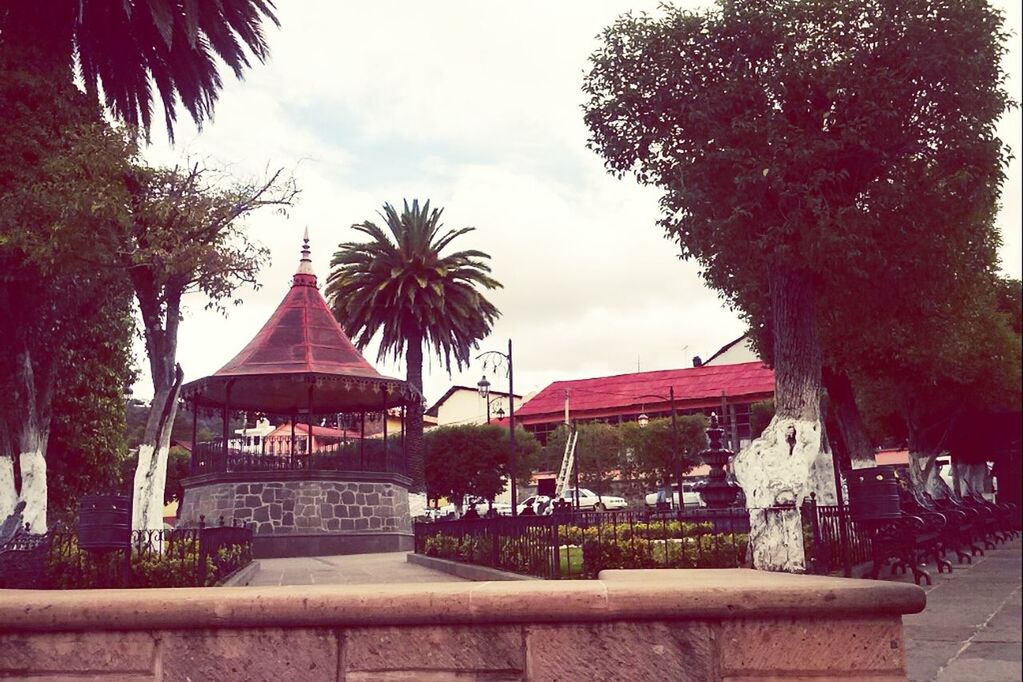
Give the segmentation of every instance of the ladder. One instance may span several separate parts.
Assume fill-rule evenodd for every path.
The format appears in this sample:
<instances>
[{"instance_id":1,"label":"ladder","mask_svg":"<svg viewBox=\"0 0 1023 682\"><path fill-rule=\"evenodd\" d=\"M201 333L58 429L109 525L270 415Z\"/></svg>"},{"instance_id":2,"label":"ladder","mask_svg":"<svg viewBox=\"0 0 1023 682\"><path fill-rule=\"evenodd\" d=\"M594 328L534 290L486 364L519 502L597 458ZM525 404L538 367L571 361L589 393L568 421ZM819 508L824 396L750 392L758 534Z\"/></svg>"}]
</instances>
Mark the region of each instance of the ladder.
<instances>
[{"instance_id":1,"label":"ladder","mask_svg":"<svg viewBox=\"0 0 1023 682\"><path fill-rule=\"evenodd\" d=\"M578 437L578 431L573 427L566 441L565 451L558 476L556 480L556 495L561 498L569 486L571 473L573 468L575 450Z\"/></svg>"}]
</instances>

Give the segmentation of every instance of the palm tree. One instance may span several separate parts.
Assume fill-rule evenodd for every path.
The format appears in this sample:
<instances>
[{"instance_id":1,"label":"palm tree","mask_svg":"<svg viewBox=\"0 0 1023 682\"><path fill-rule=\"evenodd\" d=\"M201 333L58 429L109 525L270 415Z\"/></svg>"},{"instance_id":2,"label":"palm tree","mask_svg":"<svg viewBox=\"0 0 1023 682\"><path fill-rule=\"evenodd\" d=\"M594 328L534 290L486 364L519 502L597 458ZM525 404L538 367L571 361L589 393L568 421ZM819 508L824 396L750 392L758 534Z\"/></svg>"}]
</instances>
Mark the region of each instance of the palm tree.
<instances>
[{"instance_id":1,"label":"palm tree","mask_svg":"<svg viewBox=\"0 0 1023 682\"><path fill-rule=\"evenodd\" d=\"M393 206L385 203L381 215L387 230L368 220L351 227L369 236L370 242L343 242L333 256L325 294L335 315L357 347L364 349L378 332L382 334L377 359L406 357L406 379L421 393L424 341L451 372L452 360L458 369L468 365L472 351L489 332L500 311L476 289L496 289L502 285L489 275L488 254L474 250L461 251L442 256L441 252L456 238L476 229L469 227L442 232L441 209L431 209L428 201L421 207L416 199L410 206L406 200L400 216ZM419 401L409 410L406 433L408 439L409 469L415 488L423 486L422 405Z\"/></svg>"},{"instance_id":2,"label":"palm tree","mask_svg":"<svg viewBox=\"0 0 1023 682\"><path fill-rule=\"evenodd\" d=\"M263 62L269 53L261 26L264 18L279 26L270 0L220 0L214 1L148 0L13 0L0 6L0 65L31 71L52 82L62 85L71 84L77 74L91 97L97 101L101 88L106 106L116 118L148 134L151 123L154 84L161 100L169 136L173 139L176 104L180 101L198 125L211 116L222 82L216 62L219 57L239 79L249 65L248 53Z\"/></svg>"}]
</instances>

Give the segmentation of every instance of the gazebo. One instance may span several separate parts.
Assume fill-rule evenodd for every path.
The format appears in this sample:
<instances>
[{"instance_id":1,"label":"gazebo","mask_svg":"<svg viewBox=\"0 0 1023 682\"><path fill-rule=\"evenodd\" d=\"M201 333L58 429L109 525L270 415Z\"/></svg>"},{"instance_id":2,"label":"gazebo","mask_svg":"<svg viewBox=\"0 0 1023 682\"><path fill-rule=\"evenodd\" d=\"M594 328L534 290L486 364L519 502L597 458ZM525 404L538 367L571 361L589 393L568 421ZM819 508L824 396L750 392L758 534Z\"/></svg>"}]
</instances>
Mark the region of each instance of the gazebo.
<instances>
[{"instance_id":1,"label":"gazebo","mask_svg":"<svg viewBox=\"0 0 1023 682\"><path fill-rule=\"evenodd\" d=\"M347 338L318 289L305 234L300 264L286 296L256 336L231 360L214 374L183 385L181 395L193 413L191 476L183 481L184 493L179 520L185 524L217 522L255 524L254 555L264 557L354 553L410 549L412 544L404 431L406 406L423 398L408 382L380 375ZM229 432L232 414L258 415L282 424L285 435L259 439L258 446ZM222 419L222 438L197 442L198 412L216 412ZM399 433L388 434L387 414L401 416Z\"/></svg>"}]
</instances>

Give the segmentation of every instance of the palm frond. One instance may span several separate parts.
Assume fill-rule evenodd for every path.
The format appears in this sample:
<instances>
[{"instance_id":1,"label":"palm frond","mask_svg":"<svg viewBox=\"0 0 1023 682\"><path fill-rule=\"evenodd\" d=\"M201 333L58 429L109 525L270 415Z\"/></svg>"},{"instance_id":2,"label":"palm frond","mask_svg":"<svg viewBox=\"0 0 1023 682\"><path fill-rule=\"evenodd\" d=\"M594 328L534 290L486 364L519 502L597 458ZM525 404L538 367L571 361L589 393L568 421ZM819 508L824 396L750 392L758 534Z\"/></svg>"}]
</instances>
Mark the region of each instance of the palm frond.
<instances>
[{"instance_id":1,"label":"palm frond","mask_svg":"<svg viewBox=\"0 0 1023 682\"><path fill-rule=\"evenodd\" d=\"M440 252L458 237L471 232L475 228L461 228L444 232L442 237L441 209L431 208L430 203L405 200L400 214L391 204L385 204L379 214L385 228L366 220L351 227L368 237L370 241L341 243L332 257L326 292L332 310L356 345L363 349L378 332L381 339L378 359L403 357L411 340L424 341L448 370L468 364L473 349L488 335L500 312L477 289L498 289L502 285L490 276L489 255L475 249L444 255Z\"/></svg>"},{"instance_id":2,"label":"palm frond","mask_svg":"<svg viewBox=\"0 0 1023 682\"><path fill-rule=\"evenodd\" d=\"M218 60L228 66L238 79L250 65L249 54L263 63L269 53L263 30L265 20L279 26L273 4L264 0L136 0L132 2L112 2L108 0L82 0L75 5L74 48L78 55L81 76L88 91L98 92L101 85L106 104L115 117L148 133L152 122L153 84L159 94L169 135L172 140L178 102L199 126L212 115L214 105L223 84L218 67Z\"/></svg>"}]
</instances>

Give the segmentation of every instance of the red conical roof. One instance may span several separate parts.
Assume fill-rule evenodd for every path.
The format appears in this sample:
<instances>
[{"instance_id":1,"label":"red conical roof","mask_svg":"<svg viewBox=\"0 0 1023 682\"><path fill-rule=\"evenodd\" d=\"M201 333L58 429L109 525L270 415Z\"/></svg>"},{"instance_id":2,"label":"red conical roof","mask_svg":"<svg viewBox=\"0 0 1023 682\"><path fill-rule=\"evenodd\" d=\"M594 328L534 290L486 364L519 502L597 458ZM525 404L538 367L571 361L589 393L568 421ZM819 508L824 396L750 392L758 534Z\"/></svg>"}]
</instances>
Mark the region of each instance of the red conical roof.
<instances>
[{"instance_id":1,"label":"red conical roof","mask_svg":"<svg viewBox=\"0 0 1023 682\"><path fill-rule=\"evenodd\" d=\"M227 400L231 409L286 413L308 411L311 396L313 413L374 410L403 403L414 393L404 381L380 375L355 347L334 318L318 288L309 257L308 236L304 241L300 264L288 293L256 336L231 360L213 375L183 386L183 396L197 398L200 404L222 406ZM226 392L229 383L231 387L230 396Z\"/></svg>"}]
</instances>

